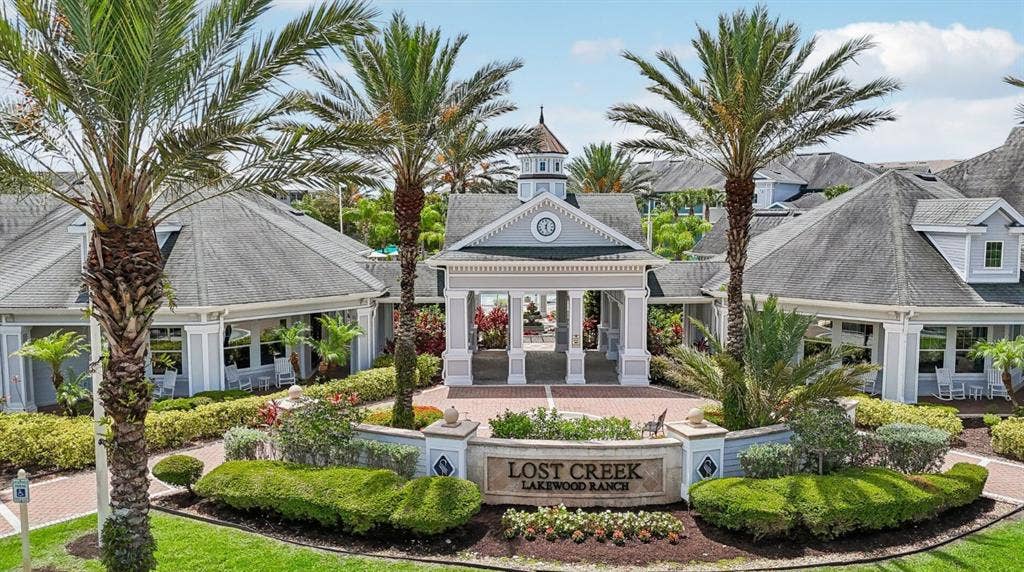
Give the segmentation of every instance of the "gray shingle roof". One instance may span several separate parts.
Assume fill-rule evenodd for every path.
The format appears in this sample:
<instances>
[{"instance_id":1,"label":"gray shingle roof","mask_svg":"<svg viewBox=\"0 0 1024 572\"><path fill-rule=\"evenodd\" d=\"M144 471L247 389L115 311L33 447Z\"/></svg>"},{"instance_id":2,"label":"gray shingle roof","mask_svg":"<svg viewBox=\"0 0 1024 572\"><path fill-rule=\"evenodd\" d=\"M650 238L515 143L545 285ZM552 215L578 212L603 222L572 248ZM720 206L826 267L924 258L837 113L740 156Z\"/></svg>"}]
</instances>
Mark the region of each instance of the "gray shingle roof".
<instances>
[{"instance_id":1,"label":"gray shingle roof","mask_svg":"<svg viewBox=\"0 0 1024 572\"><path fill-rule=\"evenodd\" d=\"M804 191L791 200L782 202L783 205L791 209L808 210L824 204L828 200L825 196L823 192L817 191Z\"/></svg>"},{"instance_id":2,"label":"gray shingle roof","mask_svg":"<svg viewBox=\"0 0 1024 572\"><path fill-rule=\"evenodd\" d=\"M808 184L805 179L788 167L780 162L776 161L764 168L758 170L756 178L767 178L779 183L785 183L803 185Z\"/></svg>"},{"instance_id":3,"label":"gray shingle roof","mask_svg":"<svg viewBox=\"0 0 1024 572\"><path fill-rule=\"evenodd\" d=\"M964 198L956 190L935 178L897 171L890 171L811 211L754 239L750 246L744 284L745 293L778 294L786 297L871 304L926 307L945 306L981 307L1024 304L1024 289L1018 284L969 285L963 281L924 236L911 228L910 223L916 205L920 200ZM714 291L728 280L728 271L722 270L704 286Z\"/></svg>"},{"instance_id":4,"label":"gray shingle roof","mask_svg":"<svg viewBox=\"0 0 1024 572\"><path fill-rule=\"evenodd\" d=\"M1011 131L1004 144L997 148L938 172L939 177L968 197L983 198L999 196L1020 212L1024 212L1024 126L1016 126Z\"/></svg>"},{"instance_id":5,"label":"gray shingle roof","mask_svg":"<svg viewBox=\"0 0 1024 572\"><path fill-rule=\"evenodd\" d=\"M712 228L712 230L701 238L691 252L697 255L703 256L720 255L726 253L727 241L727 232L729 228L728 218L724 216ZM755 212L750 224L749 235L751 239L786 222L793 220L797 216L803 211L777 209L759 210Z\"/></svg>"},{"instance_id":6,"label":"gray shingle roof","mask_svg":"<svg viewBox=\"0 0 1024 572\"><path fill-rule=\"evenodd\" d=\"M167 254L165 269L180 306L217 306L358 294L371 294L384 290L384 285L363 268L368 247L346 237L275 200L260 196L230 196L211 199L178 213L174 217L182 226ZM61 207L44 214L32 228L0 251L0 307L15 308L66 307L76 305L80 288L80 236L67 233L67 227L80 216L71 207Z\"/></svg>"},{"instance_id":7,"label":"gray shingle roof","mask_svg":"<svg viewBox=\"0 0 1024 572\"><path fill-rule=\"evenodd\" d=\"M724 262L716 261L674 261L669 264L651 271L648 276L648 284L651 298L671 298L698 297L702 295L701 290L704 284L718 272L726 267Z\"/></svg>"},{"instance_id":8,"label":"gray shingle roof","mask_svg":"<svg viewBox=\"0 0 1024 572\"><path fill-rule=\"evenodd\" d=\"M628 247L608 246L548 247L520 247L469 247L454 251L446 250L436 255L431 259L442 262L467 261L570 261L636 261L663 262L664 259L647 251L637 250Z\"/></svg>"},{"instance_id":9,"label":"gray shingle roof","mask_svg":"<svg viewBox=\"0 0 1024 572\"><path fill-rule=\"evenodd\" d=\"M814 191L822 190L834 185L843 184L854 187L867 182L882 172L874 168L836 152L821 152L819 153L800 153L785 158L780 161L806 181L806 189Z\"/></svg>"},{"instance_id":10,"label":"gray shingle roof","mask_svg":"<svg viewBox=\"0 0 1024 572\"><path fill-rule=\"evenodd\" d=\"M479 194L470 193L449 195L449 201L445 237L445 248L449 247L479 229L517 208L522 204L517 195ZM567 195L566 202L627 237L641 243L645 241L642 231L640 215L636 207L634 195L628 194L571 194Z\"/></svg>"},{"instance_id":11,"label":"gray shingle roof","mask_svg":"<svg viewBox=\"0 0 1024 572\"><path fill-rule=\"evenodd\" d=\"M999 201L994 198L985 198L981 199L941 199L921 200L916 203L911 220L911 225L928 225L961 226L970 225L987 210Z\"/></svg>"},{"instance_id":12,"label":"gray shingle roof","mask_svg":"<svg viewBox=\"0 0 1024 572\"><path fill-rule=\"evenodd\" d=\"M431 268L421 262L416 269L415 294L416 298L436 298L444 296L444 270ZM363 264L364 268L384 284L388 296L399 297L401 293L400 280L401 270L399 261L371 261Z\"/></svg>"}]
</instances>

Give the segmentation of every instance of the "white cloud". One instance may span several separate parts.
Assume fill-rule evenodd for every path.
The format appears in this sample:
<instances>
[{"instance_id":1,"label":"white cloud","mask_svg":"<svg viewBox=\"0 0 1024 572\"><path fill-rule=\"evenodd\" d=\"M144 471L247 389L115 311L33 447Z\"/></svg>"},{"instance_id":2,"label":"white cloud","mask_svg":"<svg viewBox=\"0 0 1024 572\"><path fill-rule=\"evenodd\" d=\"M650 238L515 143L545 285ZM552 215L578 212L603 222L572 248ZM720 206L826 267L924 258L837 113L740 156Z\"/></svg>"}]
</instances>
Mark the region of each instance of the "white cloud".
<instances>
[{"instance_id":1,"label":"white cloud","mask_svg":"<svg viewBox=\"0 0 1024 572\"><path fill-rule=\"evenodd\" d=\"M571 56L579 60L588 63L596 63L604 60L609 56L613 56L619 53L624 47L624 42L619 38L606 38L608 39L585 40L578 40L573 43L570 49Z\"/></svg>"},{"instance_id":2,"label":"white cloud","mask_svg":"<svg viewBox=\"0 0 1024 572\"><path fill-rule=\"evenodd\" d=\"M1017 42L1009 31L995 28L970 29L958 23L940 29L926 22L859 22L839 28L818 31L818 49L815 55L819 59L848 40L867 35L871 36L876 45L844 72L855 81L862 82L883 75L895 77L904 83L906 92L918 95L941 96L990 96L1007 92L1000 80L1005 74L1019 72L1018 60L1024 53L1024 45Z\"/></svg>"},{"instance_id":3,"label":"white cloud","mask_svg":"<svg viewBox=\"0 0 1024 572\"><path fill-rule=\"evenodd\" d=\"M874 162L909 160L964 159L977 155L1002 144L1015 122L1014 107L1024 101L1024 95L976 99L938 98L908 100L895 103L891 106L899 116L898 121L886 123L870 131L844 137L828 145L830 149L863 161Z\"/></svg>"}]
</instances>

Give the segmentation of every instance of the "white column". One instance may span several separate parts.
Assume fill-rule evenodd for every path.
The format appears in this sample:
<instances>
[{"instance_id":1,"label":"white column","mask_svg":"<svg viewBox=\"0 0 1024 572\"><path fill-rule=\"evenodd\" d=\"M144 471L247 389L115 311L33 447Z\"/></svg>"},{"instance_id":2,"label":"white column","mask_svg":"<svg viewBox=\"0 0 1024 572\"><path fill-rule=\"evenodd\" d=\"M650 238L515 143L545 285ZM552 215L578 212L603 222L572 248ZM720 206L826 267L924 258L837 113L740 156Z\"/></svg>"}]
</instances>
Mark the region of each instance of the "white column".
<instances>
[{"instance_id":1,"label":"white column","mask_svg":"<svg viewBox=\"0 0 1024 572\"><path fill-rule=\"evenodd\" d=\"M508 291L509 300L508 351L508 373L507 384L526 384L525 367L525 360L526 356L523 344L523 299L524 293L520 291Z\"/></svg>"},{"instance_id":2,"label":"white column","mask_svg":"<svg viewBox=\"0 0 1024 572\"><path fill-rule=\"evenodd\" d=\"M374 326L375 316L375 307L371 307L357 308L356 313L356 317L357 325L361 328L363 332L356 340L356 349L352 361L352 373L371 368L373 357L373 341L375 338Z\"/></svg>"},{"instance_id":3,"label":"white column","mask_svg":"<svg viewBox=\"0 0 1024 572\"><path fill-rule=\"evenodd\" d=\"M540 294L539 297L538 307L542 315L542 318L546 318L548 312L547 305L548 297L546 292Z\"/></svg>"},{"instance_id":4,"label":"white column","mask_svg":"<svg viewBox=\"0 0 1024 572\"><path fill-rule=\"evenodd\" d=\"M468 349L474 353L478 350L477 343L478 334L475 322L475 313L478 302L475 291L469 291L467 297L467 314L468 318L467 322L468 326L467 332L468 338Z\"/></svg>"},{"instance_id":5,"label":"white column","mask_svg":"<svg viewBox=\"0 0 1024 572\"><path fill-rule=\"evenodd\" d=\"M22 326L0 325L0 380L2 384L3 394L7 400L5 407L6 411L36 411L33 383L31 372L31 365L28 358L12 355L15 351L19 350L29 337L29 328Z\"/></svg>"},{"instance_id":6,"label":"white column","mask_svg":"<svg viewBox=\"0 0 1024 572\"><path fill-rule=\"evenodd\" d=\"M649 385L649 368L650 354L646 348L647 320L647 289L631 289L623 291L622 316L622 326L618 368L620 385Z\"/></svg>"},{"instance_id":7,"label":"white column","mask_svg":"<svg viewBox=\"0 0 1024 572\"><path fill-rule=\"evenodd\" d=\"M183 327L187 342L189 395L203 391L224 390L221 363L223 357L223 338L220 322L201 322L187 324Z\"/></svg>"},{"instance_id":8,"label":"white column","mask_svg":"<svg viewBox=\"0 0 1024 572\"><path fill-rule=\"evenodd\" d=\"M618 361L620 343L621 321L621 309L618 300L613 297L611 293L606 293L606 299L608 303L606 307L609 315L608 320L608 326L606 331L607 345L605 354L607 359L613 361Z\"/></svg>"},{"instance_id":9,"label":"white column","mask_svg":"<svg viewBox=\"0 0 1024 572\"><path fill-rule=\"evenodd\" d=\"M445 385L472 385L472 353L468 348L468 342L467 338L469 317L467 313L467 303L468 291L445 289L446 348L442 355L443 361L443 376Z\"/></svg>"},{"instance_id":10,"label":"white column","mask_svg":"<svg viewBox=\"0 0 1024 572\"><path fill-rule=\"evenodd\" d=\"M568 321L569 321L568 298L566 291L556 291L556 329L555 352L562 352L567 351L569 342Z\"/></svg>"},{"instance_id":11,"label":"white column","mask_svg":"<svg viewBox=\"0 0 1024 572\"><path fill-rule=\"evenodd\" d=\"M607 299L607 295L605 291L599 291L600 309L600 318L598 326L598 334L597 351L606 352L608 348L608 336L607 334L609 318L609 312Z\"/></svg>"},{"instance_id":12,"label":"white column","mask_svg":"<svg viewBox=\"0 0 1024 572\"><path fill-rule=\"evenodd\" d=\"M567 290L568 306L569 347L566 353L567 357L566 384L585 384L584 360L586 355L583 346L583 290Z\"/></svg>"},{"instance_id":13,"label":"white column","mask_svg":"<svg viewBox=\"0 0 1024 572\"><path fill-rule=\"evenodd\" d=\"M916 403L918 395L918 370L920 335L923 325L900 322L886 322L882 323L884 334L884 347L881 394L883 398L906 403Z\"/></svg>"}]
</instances>

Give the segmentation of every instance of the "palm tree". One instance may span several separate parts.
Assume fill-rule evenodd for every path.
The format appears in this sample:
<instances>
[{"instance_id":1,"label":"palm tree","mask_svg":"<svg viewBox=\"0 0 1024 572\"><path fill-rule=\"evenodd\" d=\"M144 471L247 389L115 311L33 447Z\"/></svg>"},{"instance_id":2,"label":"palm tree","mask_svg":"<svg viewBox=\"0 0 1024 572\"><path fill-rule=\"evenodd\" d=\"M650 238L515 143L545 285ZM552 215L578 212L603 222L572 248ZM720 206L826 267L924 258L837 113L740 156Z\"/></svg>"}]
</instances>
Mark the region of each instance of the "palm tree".
<instances>
[{"instance_id":1,"label":"palm tree","mask_svg":"<svg viewBox=\"0 0 1024 572\"><path fill-rule=\"evenodd\" d=\"M397 234L394 222L394 214L383 201L370 197L363 197L352 207L343 210L346 222L355 226L361 241L374 248L382 248L393 242Z\"/></svg>"},{"instance_id":2,"label":"palm tree","mask_svg":"<svg viewBox=\"0 0 1024 572\"><path fill-rule=\"evenodd\" d=\"M510 89L508 76L523 65L518 61L486 64L467 79L456 81L452 75L466 35L442 42L440 30L427 28L424 24L410 26L401 13L396 13L381 35L346 44L343 52L358 82L352 82L336 77L331 70L319 67L312 71L327 93L314 99L309 111L327 124L336 124L358 119L370 121L381 132L381 141L366 155L385 170L394 184L394 210L399 229L399 246L401 298L395 348L397 390L393 418L394 427L413 428L412 395L415 388L415 276L419 249L420 219L426 188L439 178L442 168L436 161L451 133L471 122L483 123L516 108L503 99Z\"/></svg>"},{"instance_id":3,"label":"palm tree","mask_svg":"<svg viewBox=\"0 0 1024 572\"><path fill-rule=\"evenodd\" d=\"M356 324L345 322L341 316L321 316L319 320L322 332L320 339L311 339L306 341L319 358L318 373L321 380L325 380L331 367L339 367L346 364L351 354L352 340L363 334L363 330Z\"/></svg>"},{"instance_id":4,"label":"palm tree","mask_svg":"<svg viewBox=\"0 0 1024 572\"><path fill-rule=\"evenodd\" d=\"M88 349L84 336L72 331L57 330L43 337L32 339L12 354L27 357L47 364L51 370L51 380L57 395L61 395L61 388L65 381L61 369L67 360L80 356ZM70 415L75 414L71 403L65 403L66 412Z\"/></svg>"},{"instance_id":5,"label":"palm tree","mask_svg":"<svg viewBox=\"0 0 1024 572\"><path fill-rule=\"evenodd\" d=\"M480 120L474 117L458 128L444 134L440 142L440 152L436 159L440 172L439 183L451 193L462 193L493 189L499 179L513 180L515 171L509 161L499 158L509 153L535 148L538 144L537 133L533 130L520 127L504 128L492 131Z\"/></svg>"},{"instance_id":6,"label":"palm tree","mask_svg":"<svg viewBox=\"0 0 1024 572\"><path fill-rule=\"evenodd\" d=\"M273 336L283 344L287 348L291 349L289 360L297 381L301 380L301 368L300 357L298 351L301 346L307 343L309 328L305 323L297 322L289 326L281 327L273 331Z\"/></svg>"},{"instance_id":7,"label":"palm tree","mask_svg":"<svg viewBox=\"0 0 1024 572\"><path fill-rule=\"evenodd\" d=\"M436 252L443 247L445 236L445 215L443 207L439 198L430 201L425 206L421 212L420 229L421 227L420 240L425 254ZM440 197L437 195L431 195L431 197Z\"/></svg>"},{"instance_id":8,"label":"palm tree","mask_svg":"<svg viewBox=\"0 0 1024 572\"><path fill-rule=\"evenodd\" d=\"M805 357L798 363L793 362L807 328L817 320L815 316L782 311L775 297L769 297L760 310L752 297L750 306L746 308L744 355L738 360L725 350L721 342L696 320L692 320L704 334L715 351L712 355L684 345L669 349L671 378L679 380L686 388L702 395L722 402L725 426L732 430L760 427L784 421L817 401L851 395L862 386L862 377L877 370L879 366L863 363L843 365L843 350L833 348Z\"/></svg>"},{"instance_id":9,"label":"palm tree","mask_svg":"<svg viewBox=\"0 0 1024 572\"><path fill-rule=\"evenodd\" d=\"M1001 380L1015 408L1019 405L1014 392L1011 370L1016 369L1024 369L1024 337L1019 337L1013 340L1004 339L993 342L987 341L979 341L971 349L968 356L972 359L991 359L993 367L1001 372Z\"/></svg>"},{"instance_id":10,"label":"palm tree","mask_svg":"<svg viewBox=\"0 0 1024 572\"><path fill-rule=\"evenodd\" d=\"M671 113L636 104L618 104L608 114L613 121L647 128L649 136L623 143L623 148L700 161L718 170L725 178L725 203L729 222L727 259L730 275L727 291L728 315L728 349L737 360L743 353L743 278L750 223L753 214L754 174L772 161L805 146L813 145L896 118L892 111L863 108L861 103L893 92L900 87L897 81L883 77L856 87L840 73L842 68L874 45L867 37L848 41L815 65L808 65L816 44L814 37L801 45L799 27L770 18L763 5L750 12L743 10L719 17L717 32L699 27L693 43L703 74L693 77L670 50L656 54L667 73L654 63L628 51L624 55L650 83L647 89L672 105Z\"/></svg>"},{"instance_id":11,"label":"palm tree","mask_svg":"<svg viewBox=\"0 0 1024 572\"><path fill-rule=\"evenodd\" d=\"M333 188L361 165L332 150L361 140L363 130L346 125L312 129L294 120L302 100L280 80L320 50L374 30L368 19L375 14L364 3L332 1L304 10L275 33L258 29L258 20L270 7L269 0L154 1L122 0L81 2L17 2L0 17L0 73L15 89L16 103L0 106L0 187L48 193L81 212L92 229L82 277L108 348L99 393L110 425L108 442L112 512L103 529L102 563L111 571L146 570L154 568L154 541L149 528L148 472L144 425L153 392L145 377L149 327L164 299L163 260L154 230L159 222L210 197L236 192L281 193L286 184L295 183L315 189ZM58 185L55 169L76 169L84 185Z\"/></svg>"},{"instance_id":12,"label":"palm tree","mask_svg":"<svg viewBox=\"0 0 1024 572\"><path fill-rule=\"evenodd\" d=\"M719 206L723 204L725 199L725 193L721 190L707 186L706 188L700 189L704 205L703 210L703 216L705 221L710 221L710 208Z\"/></svg>"},{"instance_id":13,"label":"palm tree","mask_svg":"<svg viewBox=\"0 0 1024 572\"><path fill-rule=\"evenodd\" d=\"M1024 88L1024 80L1016 77L1011 76L1007 76L1004 78L1004 82L1015 87ZM1017 118L1024 124L1024 103L1020 103L1016 108Z\"/></svg>"},{"instance_id":14,"label":"palm tree","mask_svg":"<svg viewBox=\"0 0 1024 572\"><path fill-rule=\"evenodd\" d=\"M698 236L705 234L711 230L711 224L700 217L695 216L677 217L668 211L662 210L655 215L652 220L653 227L653 249L656 254L674 260L683 260L687 258L687 252L693 248Z\"/></svg>"},{"instance_id":15,"label":"palm tree","mask_svg":"<svg viewBox=\"0 0 1024 572\"><path fill-rule=\"evenodd\" d=\"M583 150L583 155L573 158L566 167L566 171L569 176L569 192L598 193L614 193L623 192L641 194L648 192L653 187L654 175L650 170L637 168L634 162L634 155L612 147L610 143L588 144Z\"/></svg>"}]
</instances>

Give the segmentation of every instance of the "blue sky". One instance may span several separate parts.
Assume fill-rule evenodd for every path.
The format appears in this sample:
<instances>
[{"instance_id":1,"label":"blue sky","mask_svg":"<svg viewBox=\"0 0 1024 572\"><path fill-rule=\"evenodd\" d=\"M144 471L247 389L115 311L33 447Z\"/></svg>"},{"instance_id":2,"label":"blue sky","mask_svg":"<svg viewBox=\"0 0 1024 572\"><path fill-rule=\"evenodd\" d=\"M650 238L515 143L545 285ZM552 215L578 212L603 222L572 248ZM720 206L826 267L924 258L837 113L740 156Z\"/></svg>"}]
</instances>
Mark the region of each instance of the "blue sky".
<instances>
[{"instance_id":1,"label":"blue sky","mask_svg":"<svg viewBox=\"0 0 1024 572\"><path fill-rule=\"evenodd\" d=\"M799 24L807 37L817 33L821 47L835 46L846 38L872 34L879 46L848 71L851 77L862 80L884 74L899 77L905 84L904 91L880 103L894 108L902 119L869 133L848 136L828 147L866 161L967 158L1001 143L1013 122L1013 106L1024 99L1024 93L1001 83L1004 74L1024 75L1024 0L959 2L935 0L926 2L867 2L779 1L766 3L773 14ZM659 106L658 100L644 90L645 84L632 65L618 55L624 49L651 57L660 48L677 52L693 70L697 67L689 46L697 25L714 26L718 13L753 3L711 2L624 2L376 1L383 23L395 9L404 11L410 20L423 21L449 35L468 33L459 70L462 75L491 60L523 59L525 67L514 75L511 98L521 108L501 122L533 124L543 103L548 124L574 152L589 141L618 140L638 133L610 123L603 116L611 104L629 101ZM269 26L282 21L310 2L294 0L280 3L269 17Z\"/></svg>"}]
</instances>

